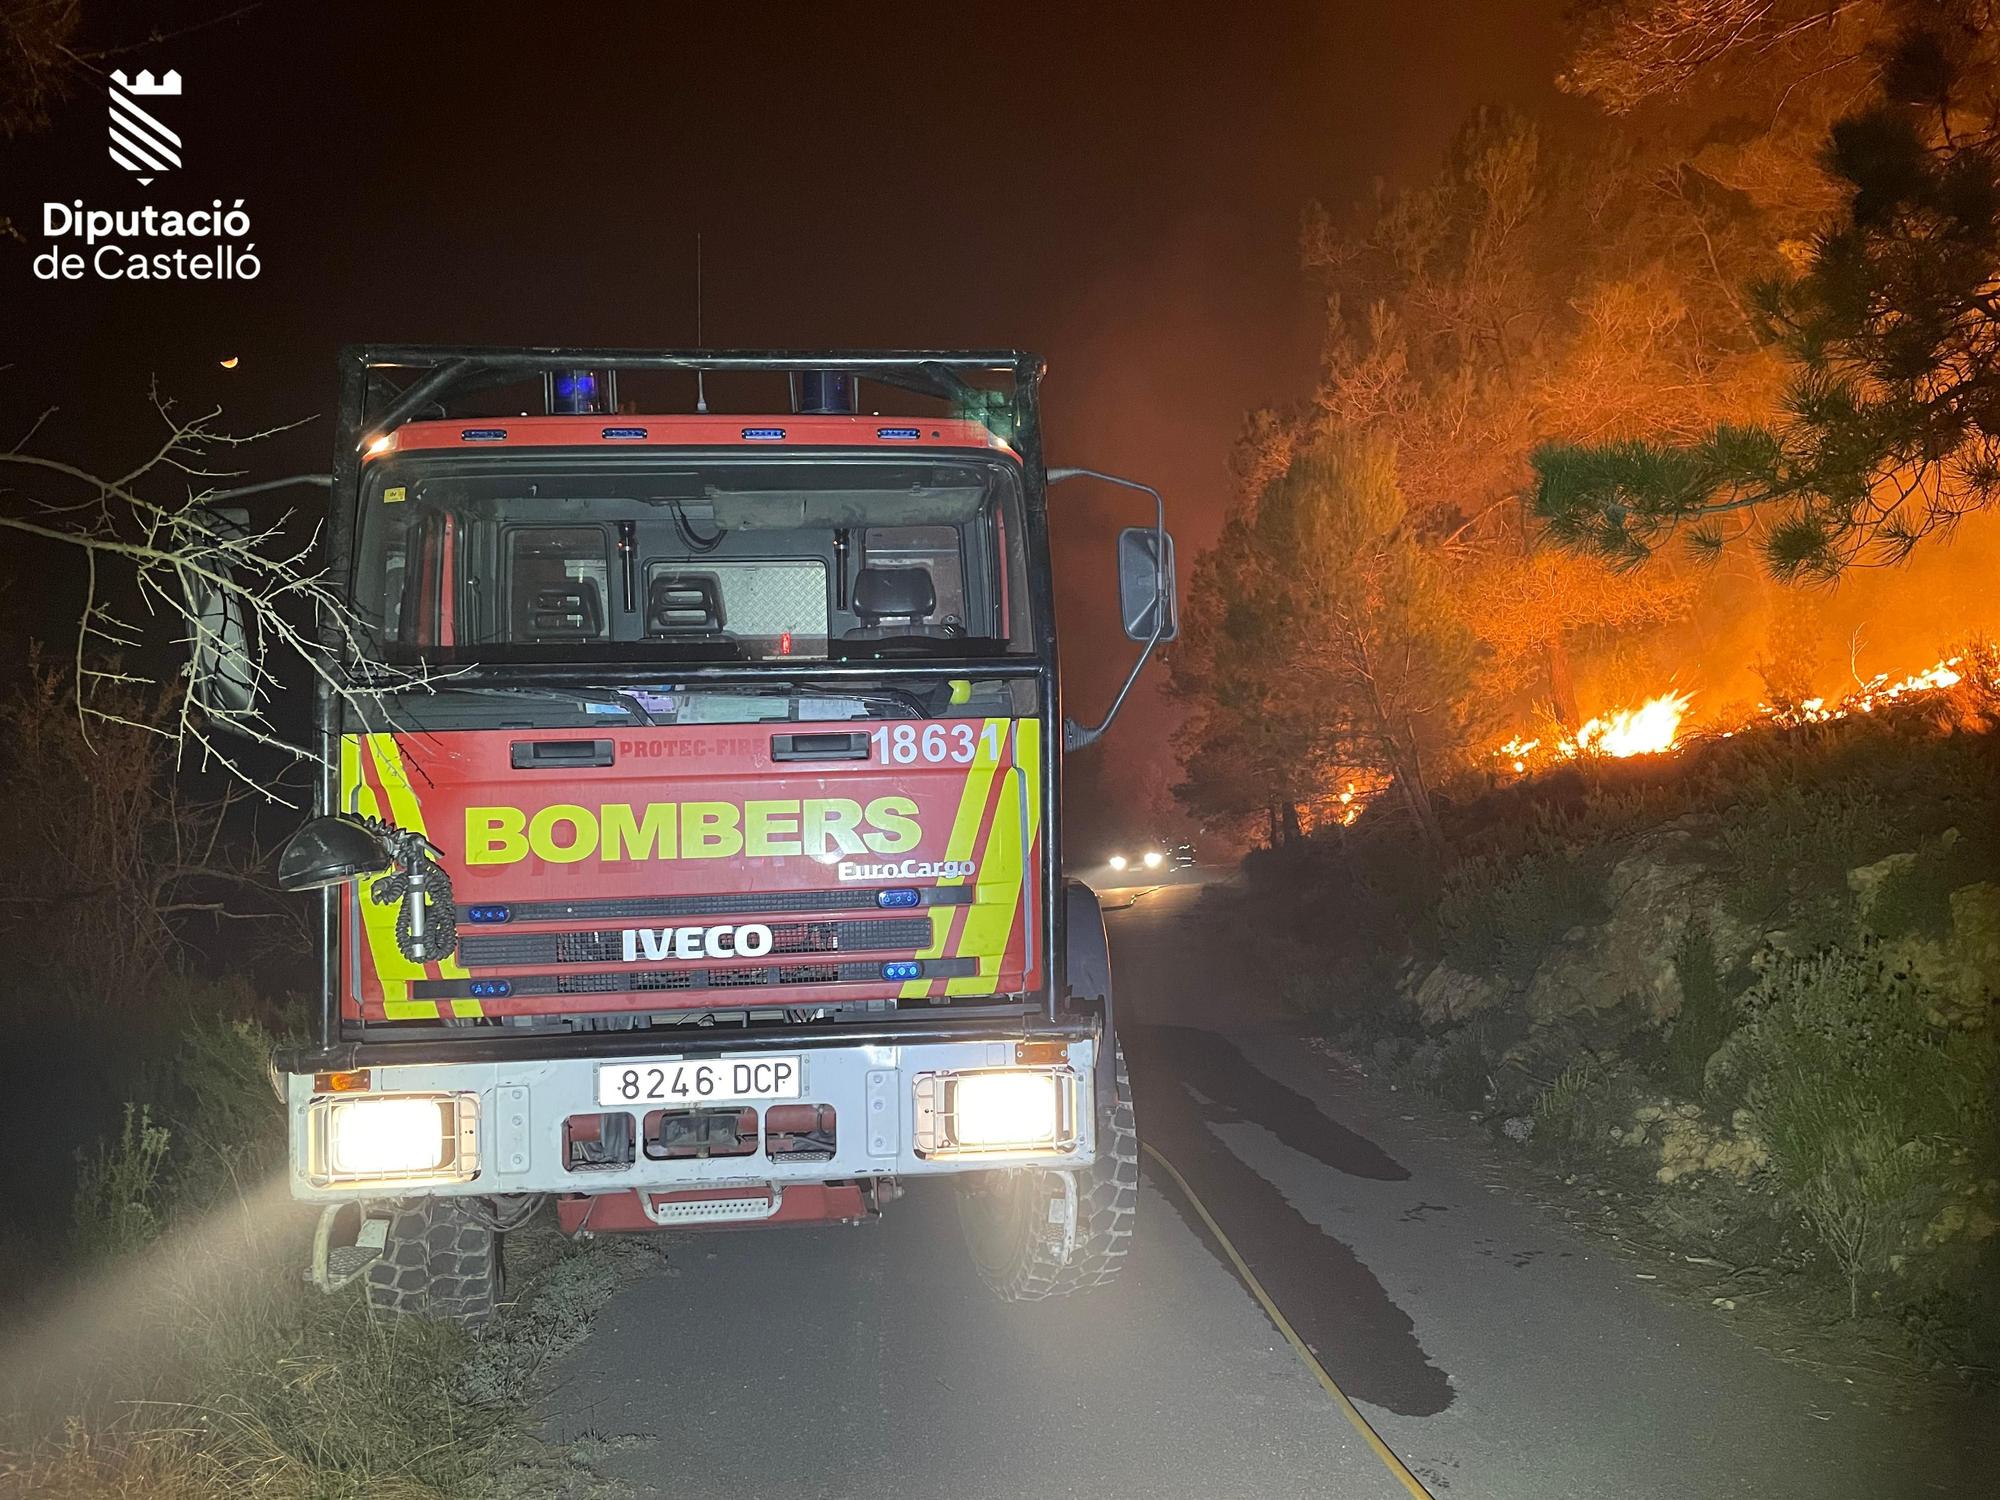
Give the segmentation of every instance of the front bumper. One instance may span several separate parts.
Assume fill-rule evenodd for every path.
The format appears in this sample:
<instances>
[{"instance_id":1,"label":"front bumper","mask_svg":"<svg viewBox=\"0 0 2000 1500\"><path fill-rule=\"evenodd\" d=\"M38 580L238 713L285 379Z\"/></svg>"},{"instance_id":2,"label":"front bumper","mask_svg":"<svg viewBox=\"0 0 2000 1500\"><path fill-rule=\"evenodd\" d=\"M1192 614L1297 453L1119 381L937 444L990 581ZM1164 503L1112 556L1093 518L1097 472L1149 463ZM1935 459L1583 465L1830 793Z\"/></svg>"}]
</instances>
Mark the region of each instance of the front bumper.
<instances>
[{"instance_id":1,"label":"front bumper","mask_svg":"<svg viewBox=\"0 0 2000 1500\"><path fill-rule=\"evenodd\" d=\"M918 1118L934 1098L936 1077L1023 1065L1026 1050L1013 1040L791 1048L775 1037L769 1052L804 1057L803 1103L831 1106L836 1126L833 1156L793 1161L763 1148L764 1106L755 1106L760 1124L757 1149L745 1155L652 1159L643 1147L646 1108L631 1109L635 1157L629 1164L571 1169L567 1122L608 1113L596 1098L597 1068L613 1058L397 1065L371 1068L367 1095L437 1095L458 1101L460 1116L470 1116L456 1170L448 1178L417 1182L329 1181L320 1107L328 1097L358 1098L352 1093L321 1095L311 1074L286 1074L292 1194L297 1199L326 1202L405 1195L593 1194L933 1175L1029 1164L1081 1167L1093 1161L1097 1142L1093 1081L1099 1048L1093 1037L1039 1045L1033 1061L1063 1069L1074 1082L1074 1141L1057 1151L984 1150L964 1156L927 1153L918 1148L931 1126ZM654 1062L704 1056L692 1046L671 1054L632 1054L631 1061Z\"/></svg>"}]
</instances>

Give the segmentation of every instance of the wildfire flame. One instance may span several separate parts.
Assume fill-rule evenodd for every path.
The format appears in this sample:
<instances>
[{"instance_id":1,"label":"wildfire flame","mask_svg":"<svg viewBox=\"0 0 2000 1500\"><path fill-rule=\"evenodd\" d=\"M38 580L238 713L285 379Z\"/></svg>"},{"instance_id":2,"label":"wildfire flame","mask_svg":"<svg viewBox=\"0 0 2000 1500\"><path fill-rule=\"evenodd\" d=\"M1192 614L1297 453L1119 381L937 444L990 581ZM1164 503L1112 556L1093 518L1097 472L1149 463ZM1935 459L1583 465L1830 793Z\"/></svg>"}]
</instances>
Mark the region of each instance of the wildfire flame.
<instances>
[{"instance_id":1,"label":"wildfire flame","mask_svg":"<svg viewBox=\"0 0 2000 1500\"><path fill-rule=\"evenodd\" d=\"M1663 753L1677 747L1681 723L1692 700L1691 695L1670 692L1648 700L1636 709L1619 710L1609 715L1590 719L1576 731L1573 749L1565 742L1565 754L1592 753L1621 758L1637 755Z\"/></svg>"},{"instance_id":2,"label":"wildfire flame","mask_svg":"<svg viewBox=\"0 0 2000 1500\"><path fill-rule=\"evenodd\" d=\"M1588 755L1617 757L1669 753L1681 747L1683 722L1693 695L1670 691L1629 709L1620 709L1590 719L1571 736L1565 735L1548 744L1543 738L1516 735L1492 753L1516 774L1526 774L1536 765ZM1923 695L1948 690L1964 680L1964 659L1955 655L1896 680L1880 673L1837 701L1815 698L1791 705L1760 704L1748 723L1731 727L1710 726L1710 731L1726 738L1758 722L1790 726L1834 722Z\"/></svg>"},{"instance_id":3,"label":"wildfire flame","mask_svg":"<svg viewBox=\"0 0 2000 1500\"><path fill-rule=\"evenodd\" d=\"M1858 713L1872 713L1876 708L1914 695L1949 689L1964 680L1959 668L1963 659L1952 656L1928 668L1892 682L1886 673L1876 675L1840 701L1829 706L1823 698L1806 699L1794 707L1760 706L1760 715L1785 724L1821 723L1837 721Z\"/></svg>"}]
</instances>

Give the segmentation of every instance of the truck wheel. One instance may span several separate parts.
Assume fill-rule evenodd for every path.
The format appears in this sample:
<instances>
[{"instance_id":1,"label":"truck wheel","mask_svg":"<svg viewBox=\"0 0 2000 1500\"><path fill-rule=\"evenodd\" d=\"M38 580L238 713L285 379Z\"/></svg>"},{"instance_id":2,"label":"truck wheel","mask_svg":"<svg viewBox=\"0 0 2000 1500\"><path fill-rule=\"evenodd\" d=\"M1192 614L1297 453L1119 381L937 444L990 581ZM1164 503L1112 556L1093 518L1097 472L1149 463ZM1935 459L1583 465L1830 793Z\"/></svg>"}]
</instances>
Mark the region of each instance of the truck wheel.
<instances>
[{"instance_id":1,"label":"truck wheel","mask_svg":"<svg viewBox=\"0 0 2000 1500\"><path fill-rule=\"evenodd\" d=\"M451 1198L411 1200L394 1206L381 1256L367 1270L366 1285L369 1305L382 1313L424 1317L475 1328L491 1317L502 1295L504 1282L500 1252L501 1234L477 1216L469 1201Z\"/></svg>"},{"instance_id":2,"label":"truck wheel","mask_svg":"<svg viewBox=\"0 0 2000 1500\"><path fill-rule=\"evenodd\" d=\"M1139 1180L1139 1147L1129 1082L1122 1047L1116 1053L1115 1106L1100 1132L1098 1157L1090 1167L1073 1171L1019 1167L969 1178L960 1198L961 1220L979 1275L1005 1301L1029 1301L1065 1295L1110 1282L1121 1268L1130 1247L1136 1215ZM1061 1223L1067 1216L1065 1199L1073 1187L1075 1198L1074 1233L1066 1247Z\"/></svg>"}]
</instances>

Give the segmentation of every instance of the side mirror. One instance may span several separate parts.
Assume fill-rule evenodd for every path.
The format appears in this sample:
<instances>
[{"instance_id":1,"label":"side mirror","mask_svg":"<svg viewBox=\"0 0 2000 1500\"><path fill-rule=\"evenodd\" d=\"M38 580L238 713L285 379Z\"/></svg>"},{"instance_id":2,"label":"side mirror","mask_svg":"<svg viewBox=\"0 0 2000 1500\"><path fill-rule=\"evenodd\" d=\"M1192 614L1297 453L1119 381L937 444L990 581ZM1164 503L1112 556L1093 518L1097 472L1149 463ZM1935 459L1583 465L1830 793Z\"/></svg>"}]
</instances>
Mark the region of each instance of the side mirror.
<instances>
[{"instance_id":1,"label":"side mirror","mask_svg":"<svg viewBox=\"0 0 2000 1500\"><path fill-rule=\"evenodd\" d=\"M1146 494L1153 500L1155 519L1151 527L1127 528L1118 539L1119 592L1123 627L1129 638L1142 643L1142 649L1102 721L1093 727L1065 718L1063 724L1065 750L1078 750L1098 740L1112 724L1156 646L1177 636L1173 541L1165 526L1165 506L1159 492L1149 484L1082 467L1049 469L1045 477L1050 485L1076 478L1090 478Z\"/></svg>"},{"instance_id":2,"label":"side mirror","mask_svg":"<svg viewBox=\"0 0 2000 1500\"><path fill-rule=\"evenodd\" d=\"M1136 641L1173 641L1178 635L1174 542L1170 533L1150 527L1134 527L1123 530L1118 537L1118 578L1122 624L1127 637Z\"/></svg>"},{"instance_id":3,"label":"side mirror","mask_svg":"<svg viewBox=\"0 0 2000 1500\"><path fill-rule=\"evenodd\" d=\"M277 883L286 891L306 891L339 885L360 877L379 873L392 867L394 860L376 833L355 819L332 815L313 818L294 833L280 852Z\"/></svg>"}]
</instances>

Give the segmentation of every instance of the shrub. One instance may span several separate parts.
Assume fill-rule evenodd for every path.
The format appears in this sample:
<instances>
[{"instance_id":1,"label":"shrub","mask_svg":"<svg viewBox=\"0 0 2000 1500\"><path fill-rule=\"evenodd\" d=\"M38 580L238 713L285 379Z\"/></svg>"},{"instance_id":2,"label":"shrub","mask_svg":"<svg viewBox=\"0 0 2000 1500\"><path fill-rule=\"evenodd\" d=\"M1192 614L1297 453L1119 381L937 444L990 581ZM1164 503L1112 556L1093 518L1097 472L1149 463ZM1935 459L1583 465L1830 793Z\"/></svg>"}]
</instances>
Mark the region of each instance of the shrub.
<instances>
[{"instance_id":1,"label":"shrub","mask_svg":"<svg viewBox=\"0 0 2000 1500\"><path fill-rule=\"evenodd\" d=\"M1480 1028L1469 1025L1452 1033L1446 1039L1440 1057L1434 1090L1446 1103L1457 1109L1472 1110L1483 1103L1489 1088L1490 1065Z\"/></svg>"},{"instance_id":2,"label":"shrub","mask_svg":"<svg viewBox=\"0 0 2000 1500\"><path fill-rule=\"evenodd\" d=\"M1593 1057L1587 1055L1564 1069L1551 1085L1537 1097L1531 1109L1536 1128L1534 1142L1563 1159L1604 1151L1608 1134L1618 1115L1619 1090L1611 1073Z\"/></svg>"},{"instance_id":3,"label":"shrub","mask_svg":"<svg viewBox=\"0 0 2000 1500\"><path fill-rule=\"evenodd\" d=\"M1885 1270L1892 1249L1909 1241L1936 1201L1988 1170L1992 1154L1991 1039L1935 1025L1926 1018L1934 1004L1918 980L1892 971L1874 955L1837 952L1782 964L1745 997L1751 1014L1734 1058L1784 1194L1846 1279L1851 1306L1857 1306L1862 1281Z\"/></svg>"},{"instance_id":4,"label":"shrub","mask_svg":"<svg viewBox=\"0 0 2000 1500\"><path fill-rule=\"evenodd\" d=\"M185 1031L173 1061L169 1108L184 1146L176 1165L175 1190L182 1199L203 1204L228 1186L240 1189L261 1179L282 1163L287 1137L284 1110L273 1085L271 1067L272 1035L256 1022L226 1015L196 1015Z\"/></svg>"},{"instance_id":5,"label":"shrub","mask_svg":"<svg viewBox=\"0 0 2000 1500\"><path fill-rule=\"evenodd\" d=\"M1811 929L1812 937L1824 942L1837 934L1839 913L1845 908L1845 871L1881 855L1894 836L1894 825L1881 799L1869 790L1837 779L1814 787L1793 779L1766 796L1743 798L1720 834L1723 850L1737 876L1728 891L1731 904L1744 916L1760 922L1784 915Z\"/></svg>"},{"instance_id":6,"label":"shrub","mask_svg":"<svg viewBox=\"0 0 2000 1500\"><path fill-rule=\"evenodd\" d=\"M72 1204L76 1247L85 1259L97 1259L133 1253L152 1244L162 1227L164 1177L171 1140L170 1131L154 1122L150 1108L127 1103L120 1133L114 1141L101 1143L93 1154L79 1156L78 1184Z\"/></svg>"},{"instance_id":7,"label":"shrub","mask_svg":"<svg viewBox=\"0 0 2000 1500\"><path fill-rule=\"evenodd\" d=\"M1912 935L1944 940L1951 928L1951 891L1978 878L1983 871L1973 857L1965 839L1950 836L1925 840L1905 867L1892 869L1879 884L1867 913L1867 927L1887 940Z\"/></svg>"},{"instance_id":8,"label":"shrub","mask_svg":"<svg viewBox=\"0 0 2000 1500\"><path fill-rule=\"evenodd\" d=\"M1681 1008L1668 1027L1662 1059L1664 1082L1674 1094L1695 1100L1706 1096L1706 1065L1736 1027L1739 1016L1719 977L1712 943L1706 928L1698 925L1689 927L1673 957L1682 992Z\"/></svg>"},{"instance_id":9,"label":"shrub","mask_svg":"<svg viewBox=\"0 0 2000 1500\"><path fill-rule=\"evenodd\" d=\"M1499 973L1519 983L1528 979L1550 946L1572 928L1602 913L1602 892L1591 861L1574 849L1556 848L1512 859L1488 855L1464 861L1446 876L1437 905L1438 930L1445 957L1457 968L1474 973Z\"/></svg>"}]
</instances>

